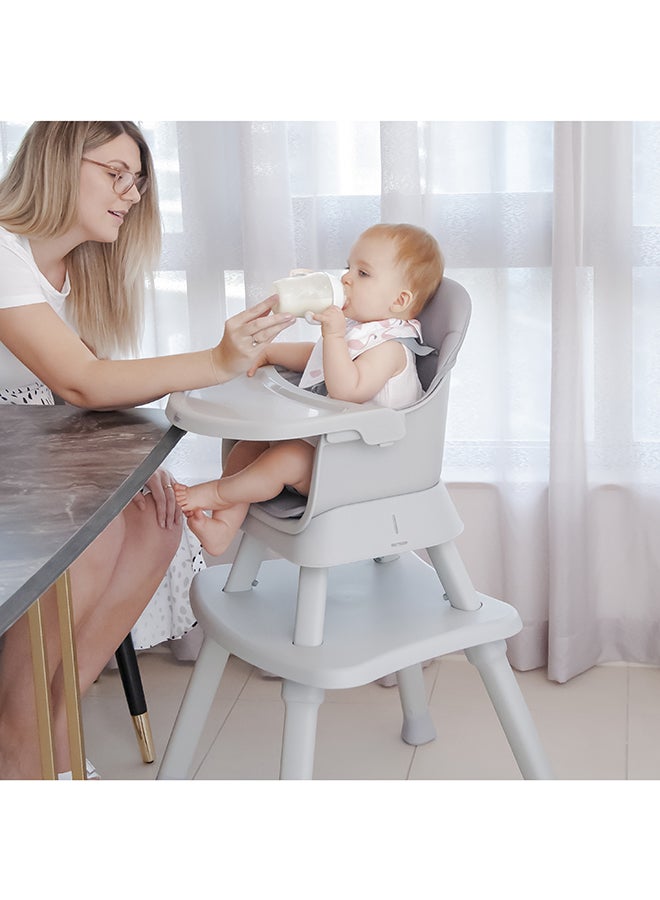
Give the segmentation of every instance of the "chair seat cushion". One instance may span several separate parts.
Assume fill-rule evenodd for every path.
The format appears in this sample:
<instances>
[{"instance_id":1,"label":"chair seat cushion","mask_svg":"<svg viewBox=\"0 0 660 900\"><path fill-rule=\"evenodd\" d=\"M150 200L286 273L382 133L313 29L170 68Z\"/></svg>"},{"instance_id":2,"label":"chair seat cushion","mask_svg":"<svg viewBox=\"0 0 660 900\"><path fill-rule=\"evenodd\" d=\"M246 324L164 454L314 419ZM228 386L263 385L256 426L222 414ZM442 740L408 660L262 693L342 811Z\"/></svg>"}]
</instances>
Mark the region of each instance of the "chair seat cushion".
<instances>
[{"instance_id":1,"label":"chair seat cushion","mask_svg":"<svg viewBox=\"0 0 660 900\"><path fill-rule=\"evenodd\" d=\"M274 517L283 519L288 518L300 518L306 509L307 498L298 493L293 489L286 487L278 496L270 500L259 503L258 506L265 512Z\"/></svg>"}]
</instances>

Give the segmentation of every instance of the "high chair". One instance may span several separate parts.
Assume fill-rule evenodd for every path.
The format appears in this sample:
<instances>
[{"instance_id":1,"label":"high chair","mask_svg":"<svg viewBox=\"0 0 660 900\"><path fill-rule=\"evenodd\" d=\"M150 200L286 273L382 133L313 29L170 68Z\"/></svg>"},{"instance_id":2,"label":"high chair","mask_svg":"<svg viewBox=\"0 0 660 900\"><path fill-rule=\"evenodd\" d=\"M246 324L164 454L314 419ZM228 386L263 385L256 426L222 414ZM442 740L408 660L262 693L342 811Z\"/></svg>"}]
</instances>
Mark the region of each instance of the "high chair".
<instances>
[{"instance_id":1,"label":"high chair","mask_svg":"<svg viewBox=\"0 0 660 900\"><path fill-rule=\"evenodd\" d=\"M514 607L475 591L453 541L464 528L440 477L450 376L470 318L470 299L464 288L447 277L420 316L424 342L438 352L417 358L424 395L414 406L401 410L338 401L299 389L272 366L215 388L171 396L166 411L173 424L191 431L234 439L272 440L320 435L308 500L285 491L275 500L251 506L233 566L208 567L193 579L190 603L206 635L160 768L159 779L186 778L229 653L281 678L285 715L279 778L312 778L318 708L326 690L359 686L396 671L403 713L402 739L415 746L433 740L436 732L428 711L421 664L429 659L462 650L479 671L524 778L550 778L551 772L531 717L506 656L506 640L523 627ZM426 549L431 565L423 561L414 551Z\"/></svg>"}]
</instances>

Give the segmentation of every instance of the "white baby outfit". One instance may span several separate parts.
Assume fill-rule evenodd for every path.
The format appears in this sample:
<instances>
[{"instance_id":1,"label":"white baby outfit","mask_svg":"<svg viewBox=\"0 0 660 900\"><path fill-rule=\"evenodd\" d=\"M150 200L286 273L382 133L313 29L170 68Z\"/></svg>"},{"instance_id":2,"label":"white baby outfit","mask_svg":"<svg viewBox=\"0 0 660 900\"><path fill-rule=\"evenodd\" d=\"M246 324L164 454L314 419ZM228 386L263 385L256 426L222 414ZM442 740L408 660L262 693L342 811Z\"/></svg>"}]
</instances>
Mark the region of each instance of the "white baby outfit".
<instances>
[{"instance_id":1,"label":"white baby outfit","mask_svg":"<svg viewBox=\"0 0 660 900\"><path fill-rule=\"evenodd\" d=\"M383 320L363 323L347 318L345 339L352 359L356 359L361 354L389 340L397 340L401 342L406 354L406 364L403 371L389 379L380 391L372 398L374 402L382 406L398 409L411 405L421 398L423 391L417 373L415 355L411 347L426 352L422 345L421 325L417 320L413 319L407 321L394 318ZM323 339L321 338L315 345L300 380L299 387L325 393L323 365Z\"/></svg>"}]
</instances>

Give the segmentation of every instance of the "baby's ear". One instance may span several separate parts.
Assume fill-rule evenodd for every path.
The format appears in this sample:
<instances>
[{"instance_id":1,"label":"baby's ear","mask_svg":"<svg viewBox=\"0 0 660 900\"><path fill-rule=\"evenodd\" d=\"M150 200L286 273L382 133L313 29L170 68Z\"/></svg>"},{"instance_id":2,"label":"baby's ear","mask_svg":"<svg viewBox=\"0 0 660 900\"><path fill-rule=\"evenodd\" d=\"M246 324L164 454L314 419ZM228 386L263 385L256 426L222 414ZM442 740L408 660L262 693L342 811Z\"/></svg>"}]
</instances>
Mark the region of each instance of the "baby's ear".
<instances>
[{"instance_id":1,"label":"baby's ear","mask_svg":"<svg viewBox=\"0 0 660 900\"><path fill-rule=\"evenodd\" d=\"M412 305L414 298L412 292L408 290L403 290L394 301L391 308L396 318L403 318L405 313Z\"/></svg>"}]
</instances>

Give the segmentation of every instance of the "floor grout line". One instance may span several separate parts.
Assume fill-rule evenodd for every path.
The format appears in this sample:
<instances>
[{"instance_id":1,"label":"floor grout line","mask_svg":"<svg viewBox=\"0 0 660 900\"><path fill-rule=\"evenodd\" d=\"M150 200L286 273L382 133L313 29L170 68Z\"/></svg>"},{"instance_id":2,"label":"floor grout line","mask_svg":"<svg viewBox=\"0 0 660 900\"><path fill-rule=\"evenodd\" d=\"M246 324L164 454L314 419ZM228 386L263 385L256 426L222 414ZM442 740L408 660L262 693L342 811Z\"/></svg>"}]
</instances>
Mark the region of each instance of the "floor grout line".
<instances>
[{"instance_id":1,"label":"floor grout line","mask_svg":"<svg viewBox=\"0 0 660 900\"><path fill-rule=\"evenodd\" d=\"M231 703L226 713L222 718L219 724L218 728L200 762L191 775L193 781L207 760L228 720L231 714L234 710L244 691L254 671L254 667L252 667L246 676L241 686L234 699ZM222 676L218 687L219 692L222 681ZM225 673L223 671L223 678Z\"/></svg>"},{"instance_id":2,"label":"floor grout line","mask_svg":"<svg viewBox=\"0 0 660 900\"><path fill-rule=\"evenodd\" d=\"M629 781L631 777L630 768L630 699L631 671L630 666L626 666L626 696L625 717L624 750L625 770L625 779Z\"/></svg>"},{"instance_id":3,"label":"floor grout line","mask_svg":"<svg viewBox=\"0 0 660 900\"><path fill-rule=\"evenodd\" d=\"M525 679L529 679L530 699L539 704L535 721L548 729L546 748L552 758L554 753L563 778L628 780L659 772L654 735L660 734L660 679L636 676L640 666L631 665L618 675L615 667L602 665L564 685L547 684L542 673L515 673L525 691ZM424 671L429 707L438 727L446 728L445 718L460 720L462 729L452 748L426 749L410 746L404 757L394 754L391 771L400 779L411 780L413 768L417 779L443 779L452 768L456 778L472 778L472 755L477 776L480 768L473 749L483 735L494 734L492 724L486 723L484 730L461 712L460 697L464 691L467 704L480 703L467 661L447 656L434 661L435 672ZM101 679L88 699L85 723L91 757L99 769L112 779L147 779L134 763L133 732L124 726L123 700L116 671L107 680ZM230 681L221 698L216 701L216 716L208 729L207 746L194 767L193 778L222 779L223 773L215 774L228 753L249 754L254 749L229 722L239 716L242 705L255 699L268 705L281 704L281 697L274 692L251 691L250 685L259 689L254 668L243 664L222 676ZM179 679L173 677L168 658L156 655L144 659L148 702L154 721L170 716L171 698ZM489 770L508 778L509 762L497 744L494 767L489 761ZM343 718L336 708L333 723L341 730L356 727L352 713ZM365 694L367 705L373 698L374 708L390 700L379 696L398 690L378 688L379 694ZM583 719L588 721L593 710L593 730L584 729ZM113 759L113 747L121 747L121 760ZM574 761L567 756L572 742L577 752ZM191 675L181 666L181 683ZM361 695L346 701L364 704ZM458 752L465 744L468 761ZM400 714L400 699L392 696L397 710ZM156 735L165 744L170 734ZM451 704L445 703L447 690L452 696ZM580 718L580 703L584 704L584 718ZM566 716L561 711L565 694ZM333 701L333 707L345 705L340 701ZM342 777L351 778L348 769ZM566 737L556 737L565 730ZM130 754L124 751L130 743ZM389 773L386 763L382 770Z\"/></svg>"}]
</instances>

